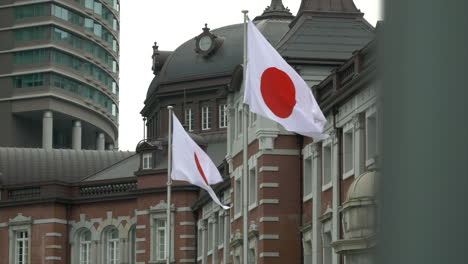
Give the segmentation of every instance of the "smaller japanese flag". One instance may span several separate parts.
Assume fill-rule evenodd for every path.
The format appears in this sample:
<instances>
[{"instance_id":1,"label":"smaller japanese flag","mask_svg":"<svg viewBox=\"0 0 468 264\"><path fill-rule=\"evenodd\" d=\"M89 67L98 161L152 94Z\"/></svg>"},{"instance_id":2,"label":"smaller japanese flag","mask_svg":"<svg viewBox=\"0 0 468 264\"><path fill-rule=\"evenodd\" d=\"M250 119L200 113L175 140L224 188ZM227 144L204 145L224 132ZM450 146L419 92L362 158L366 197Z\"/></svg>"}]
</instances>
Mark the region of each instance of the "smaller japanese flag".
<instances>
[{"instance_id":1,"label":"smaller japanese flag","mask_svg":"<svg viewBox=\"0 0 468 264\"><path fill-rule=\"evenodd\" d=\"M244 103L249 105L251 111L279 123L286 129L293 132L319 140L328 137L323 132L323 128L326 123L326 119L320 109L307 84L301 77L281 56L270 44L263 36L253 23L249 20L247 32L248 37L247 52L247 62Z\"/></svg>"},{"instance_id":2,"label":"smaller japanese flag","mask_svg":"<svg viewBox=\"0 0 468 264\"><path fill-rule=\"evenodd\" d=\"M209 157L191 138L186 132L177 117L173 113L173 132L172 155L172 169L171 178L174 180L185 181L198 186L207 191L214 201L224 209L228 209L230 208L222 204L210 186L223 181L221 176L218 170Z\"/></svg>"}]
</instances>

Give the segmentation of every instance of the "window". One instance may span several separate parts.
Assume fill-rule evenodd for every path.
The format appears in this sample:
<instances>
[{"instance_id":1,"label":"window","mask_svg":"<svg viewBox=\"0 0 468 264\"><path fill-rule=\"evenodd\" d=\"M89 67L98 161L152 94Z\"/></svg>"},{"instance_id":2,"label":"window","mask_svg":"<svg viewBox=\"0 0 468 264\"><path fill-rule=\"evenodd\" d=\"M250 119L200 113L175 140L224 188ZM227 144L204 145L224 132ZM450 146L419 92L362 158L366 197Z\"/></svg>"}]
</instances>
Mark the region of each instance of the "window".
<instances>
[{"instance_id":1,"label":"window","mask_svg":"<svg viewBox=\"0 0 468 264\"><path fill-rule=\"evenodd\" d=\"M332 150L331 143L329 144L324 146L323 149L323 170L322 172L323 176L322 181L322 185L325 187L331 186L331 181L332 181L331 177L332 155Z\"/></svg>"},{"instance_id":2,"label":"window","mask_svg":"<svg viewBox=\"0 0 468 264\"><path fill-rule=\"evenodd\" d=\"M136 227L134 226L130 229L129 234L129 255L128 254L129 260L129 264L135 264L136 262Z\"/></svg>"},{"instance_id":3,"label":"window","mask_svg":"<svg viewBox=\"0 0 468 264\"><path fill-rule=\"evenodd\" d=\"M256 261L256 256L255 249L253 248L249 248L248 253L248 263L250 264L254 264L258 263Z\"/></svg>"},{"instance_id":4,"label":"window","mask_svg":"<svg viewBox=\"0 0 468 264\"><path fill-rule=\"evenodd\" d=\"M201 258L202 256L202 252L203 246L202 247L203 240L203 236L202 238L203 232L203 231L199 225L198 231L197 238L198 243L197 241L197 254L198 258Z\"/></svg>"},{"instance_id":5,"label":"window","mask_svg":"<svg viewBox=\"0 0 468 264\"><path fill-rule=\"evenodd\" d=\"M143 170L153 169L152 168L152 153L144 153L143 156Z\"/></svg>"},{"instance_id":6,"label":"window","mask_svg":"<svg viewBox=\"0 0 468 264\"><path fill-rule=\"evenodd\" d=\"M225 104L223 104L219 106L219 127L222 128L226 128L227 126L227 105Z\"/></svg>"},{"instance_id":7,"label":"window","mask_svg":"<svg viewBox=\"0 0 468 264\"><path fill-rule=\"evenodd\" d=\"M46 78L48 77L47 75L42 73L37 73L39 74L33 74L17 76L14 77L14 88L27 88L31 87L42 86L46 84Z\"/></svg>"},{"instance_id":8,"label":"window","mask_svg":"<svg viewBox=\"0 0 468 264\"><path fill-rule=\"evenodd\" d=\"M156 243L157 249L157 260L165 260L166 258L166 220L161 218L162 219L156 219L156 239L157 245Z\"/></svg>"},{"instance_id":9,"label":"window","mask_svg":"<svg viewBox=\"0 0 468 264\"><path fill-rule=\"evenodd\" d=\"M207 247L208 252L209 252L213 250L213 241L214 243L213 239L214 225L213 223L209 221L208 224L208 249Z\"/></svg>"},{"instance_id":10,"label":"window","mask_svg":"<svg viewBox=\"0 0 468 264\"><path fill-rule=\"evenodd\" d=\"M218 244L219 246L223 245L224 241L225 232L224 223L224 217L221 213L219 214L218 215L218 226L217 224L218 230L217 232L218 236Z\"/></svg>"},{"instance_id":11,"label":"window","mask_svg":"<svg viewBox=\"0 0 468 264\"><path fill-rule=\"evenodd\" d=\"M237 134L240 135L242 134L243 120L243 116L242 105L239 110L237 112Z\"/></svg>"},{"instance_id":12,"label":"window","mask_svg":"<svg viewBox=\"0 0 468 264\"><path fill-rule=\"evenodd\" d=\"M117 86L116 82L113 81L112 84L112 90L113 94L117 94Z\"/></svg>"},{"instance_id":13,"label":"window","mask_svg":"<svg viewBox=\"0 0 468 264\"><path fill-rule=\"evenodd\" d=\"M94 7L94 0L85 0L85 7L89 9L93 9Z\"/></svg>"},{"instance_id":14,"label":"window","mask_svg":"<svg viewBox=\"0 0 468 264\"><path fill-rule=\"evenodd\" d=\"M46 39L48 35L48 27L40 26L42 27L36 27L24 28L16 30L15 29L14 35L15 41L26 41L37 40Z\"/></svg>"},{"instance_id":15,"label":"window","mask_svg":"<svg viewBox=\"0 0 468 264\"><path fill-rule=\"evenodd\" d=\"M249 186L248 201L249 207L251 206L255 206L257 201L257 175L256 168L252 168L254 169L249 170L249 176L248 174L249 182Z\"/></svg>"},{"instance_id":16,"label":"window","mask_svg":"<svg viewBox=\"0 0 468 264\"><path fill-rule=\"evenodd\" d=\"M193 112L191 108L186 108L185 111L185 124L187 127L188 131L193 131L194 129L194 116Z\"/></svg>"},{"instance_id":17,"label":"window","mask_svg":"<svg viewBox=\"0 0 468 264\"><path fill-rule=\"evenodd\" d=\"M82 264L90 264L91 244L91 233L90 231L86 231L81 233L79 240L79 263Z\"/></svg>"},{"instance_id":18,"label":"window","mask_svg":"<svg viewBox=\"0 0 468 264\"><path fill-rule=\"evenodd\" d=\"M206 105L202 107L202 130L206 130L211 129L211 107L208 105Z\"/></svg>"},{"instance_id":19,"label":"window","mask_svg":"<svg viewBox=\"0 0 468 264\"><path fill-rule=\"evenodd\" d=\"M15 264L28 264L29 262L29 235L27 231L15 231L15 243L14 248Z\"/></svg>"},{"instance_id":20,"label":"window","mask_svg":"<svg viewBox=\"0 0 468 264\"><path fill-rule=\"evenodd\" d=\"M249 126L253 126L255 124L257 117L257 115L255 113L251 112L249 112Z\"/></svg>"},{"instance_id":21,"label":"window","mask_svg":"<svg viewBox=\"0 0 468 264\"><path fill-rule=\"evenodd\" d=\"M45 16L49 15L50 5L48 4L36 4L32 5L28 5L20 6L15 8L15 17L16 19L20 19L32 17Z\"/></svg>"},{"instance_id":22,"label":"window","mask_svg":"<svg viewBox=\"0 0 468 264\"><path fill-rule=\"evenodd\" d=\"M331 242L332 240L330 231L322 234L323 238L323 264L332 264L332 251Z\"/></svg>"},{"instance_id":23,"label":"window","mask_svg":"<svg viewBox=\"0 0 468 264\"><path fill-rule=\"evenodd\" d=\"M304 262L302 263L307 264L312 263L312 244L310 240L308 241L304 241Z\"/></svg>"},{"instance_id":24,"label":"window","mask_svg":"<svg viewBox=\"0 0 468 264\"><path fill-rule=\"evenodd\" d=\"M303 193L304 199L305 199L309 198L312 193L312 158L310 157L304 160L303 183Z\"/></svg>"},{"instance_id":25,"label":"window","mask_svg":"<svg viewBox=\"0 0 468 264\"><path fill-rule=\"evenodd\" d=\"M352 128L344 132L343 137L343 144L344 174L344 178L349 176L353 174L354 172L354 152L353 133L354 135Z\"/></svg>"},{"instance_id":26,"label":"window","mask_svg":"<svg viewBox=\"0 0 468 264\"><path fill-rule=\"evenodd\" d=\"M112 114L113 116L117 116L117 108L115 104L112 104Z\"/></svg>"},{"instance_id":27,"label":"window","mask_svg":"<svg viewBox=\"0 0 468 264\"><path fill-rule=\"evenodd\" d=\"M235 180L235 214L241 214L241 208L242 200L241 202L242 192L241 180L240 178Z\"/></svg>"},{"instance_id":28,"label":"window","mask_svg":"<svg viewBox=\"0 0 468 264\"><path fill-rule=\"evenodd\" d=\"M376 114L375 112L367 115L366 120L366 125L365 123L366 129L366 165L368 165L373 162L373 160L377 154L377 125Z\"/></svg>"},{"instance_id":29,"label":"window","mask_svg":"<svg viewBox=\"0 0 468 264\"><path fill-rule=\"evenodd\" d=\"M102 35L102 25L95 23L94 25L94 29L93 31L96 36L101 37Z\"/></svg>"},{"instance_id":30,"label":"window","mask_svg":"<svg viewBox=\"0 0 468 264\"><path fill-rule=\"evenodd\" d=\"M119 234L117 229L116 228L112 228L112 229L106 232L106 260L105 264L118 264L119 262Z\"/></svg>"},{"instance_id":31,"label":"window","mask_svg":"<svg viewBox=\"0 0 468 264\"><path fill-rule=\"evenodd\" d=\"M97 15L102 15L102 4L100 2L96 1L94 3L94 13L99 14Z\"/></svg>"}]
</instances>

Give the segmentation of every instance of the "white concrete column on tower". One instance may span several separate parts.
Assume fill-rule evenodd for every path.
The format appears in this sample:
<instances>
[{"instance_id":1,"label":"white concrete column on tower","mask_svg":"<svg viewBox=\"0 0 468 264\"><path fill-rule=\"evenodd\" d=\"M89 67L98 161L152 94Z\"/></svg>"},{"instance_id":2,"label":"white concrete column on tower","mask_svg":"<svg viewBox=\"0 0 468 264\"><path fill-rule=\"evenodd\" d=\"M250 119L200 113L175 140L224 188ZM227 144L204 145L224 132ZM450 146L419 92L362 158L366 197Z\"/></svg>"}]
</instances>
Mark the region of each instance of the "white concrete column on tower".
<instances>
[{"instance_id":1,"label":"white concrete column on tower","mask_svg":"<svg viewBox=\"0 0 468 264\"><path fill-rule=\"evenodd\" d=\"M322 223L320 219L322 210L321 201L322 190L321 163L321 144L317 143L313 145L312 158L313 156L312 165L313 170L312 183L313 197L312 214L313 218L312 223L312 264L322 264L322 236L321 238Z\"/></svg>"},{"instance_id":2,"label":"white concrete column on tower","mask_svg":"<svg viewBox=\"0 0 468 264\"><path fill-rule=\"evenodd\" d=\"M53 115L52 111L45 111L43 115L43 122L42 141L42 148L47 149L52 149L53 143Z\"/></svg>"},{"instance_id":3,"label":"white concrete column on tower","mask_svg":"<svg viewBox=\"0 0 468 264\"><path fill-rule=\"evenodd\" d=\"M332 177L333 199L332 206L333 204L332 213L333 211L332 218L332 242L339 240L340 230L340 216L338 208L340 204L340 182L341 176L340 178L339 163L339 143L338 136L336 133L332 133L330 136L332 139ZM332 249L332 264L338 264L340 260L338 254Z\"/></svg>"},{"instance_id":4,"label":"white concrete column on tower","mask_svg":"<svg viewBox=\"0 0 468 264\"><path fill-rule=\"evenodd\" d=\"M81 121L77 120L75 121L73 121L72 134L72 148L75 150L81 150L82 146L82 130Z\"/></svg>"},{"instance_id":5,"label":"white concrete column on tower","mask_svg":"<svg viewBox=\"0 0 468 264\"><path fill-rule=\"evenodd\" d=\"M105 139L104 132L103 134L102 132L98 134L97 139L96 145L97 149L97 150L102 151L106 150L105 149Z\"/></svg>"}]
</instances>

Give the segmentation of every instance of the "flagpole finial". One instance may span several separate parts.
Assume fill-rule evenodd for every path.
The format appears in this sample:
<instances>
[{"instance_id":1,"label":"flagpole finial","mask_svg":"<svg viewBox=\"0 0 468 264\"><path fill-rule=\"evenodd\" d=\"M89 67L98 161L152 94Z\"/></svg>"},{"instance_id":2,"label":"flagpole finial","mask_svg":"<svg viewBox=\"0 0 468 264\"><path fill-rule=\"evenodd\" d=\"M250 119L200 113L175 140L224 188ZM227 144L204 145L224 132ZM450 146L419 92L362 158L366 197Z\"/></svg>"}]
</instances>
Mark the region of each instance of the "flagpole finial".
<instances>
[{"instance_id":1,"label":"flagpole finial","mask_svg":"<svg viewBox=\"0 0 468 264\"><path fill-rule=\"evenodd\" d=\"M172 110L174 108L172 107L174 106L171 105L167 106L168 111L169 110Z\"/></svg>"},{"instance_id":2,"label":"flagpole finial","mask_svg":"<svg viewBox=\"0 0 468 264\"><path fill-rule=\"evenodd\" d=\"M249 11L247 10L242 10L242 13L246 15Z\"/></svg>"}]
</instances>

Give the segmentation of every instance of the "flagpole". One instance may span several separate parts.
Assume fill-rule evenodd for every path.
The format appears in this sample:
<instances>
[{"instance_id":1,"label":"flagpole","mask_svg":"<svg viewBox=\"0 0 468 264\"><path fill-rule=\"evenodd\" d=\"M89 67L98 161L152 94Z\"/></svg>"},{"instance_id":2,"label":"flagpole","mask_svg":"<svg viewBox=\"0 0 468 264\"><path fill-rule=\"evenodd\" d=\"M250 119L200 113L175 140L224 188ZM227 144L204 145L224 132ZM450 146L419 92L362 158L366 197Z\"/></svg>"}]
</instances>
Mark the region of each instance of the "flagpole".
<instances>
[{"instance_id":1,"label":"flagpole","mask_svg":"<svg viewBox=\"0 0 468 264\"><path fill-rule=\"evenodd\" d=\"M166 225L166 264L170 264L170 250L171 246L170 245L171 223L171 189L172 181L171 177L172 167L172 139L173 137L172 132L173 128L172 125L172 121L173 106L167 106L169 116L168 117L168 155L168 159L167 182L167 207L166 212L167 216Z\"/></svg>"},{"instance_id":2,"label":"flagpole","mask_svg":"<svg viewBox=\"0 0 468 264\"><path fill-rule=\"evenodd\" d=\"M249 115L248 108L246 104L244 104L243 107L244 116L243 121L243 189L243 240L243 264L248 264L248 171L249 173L248 166L248 119ZM247 61L247 32L248 10L243 10L242 12L244 15L244 48L243 69L244 91L245 92L246 75Z\"/></svg>"}]
</instances>

